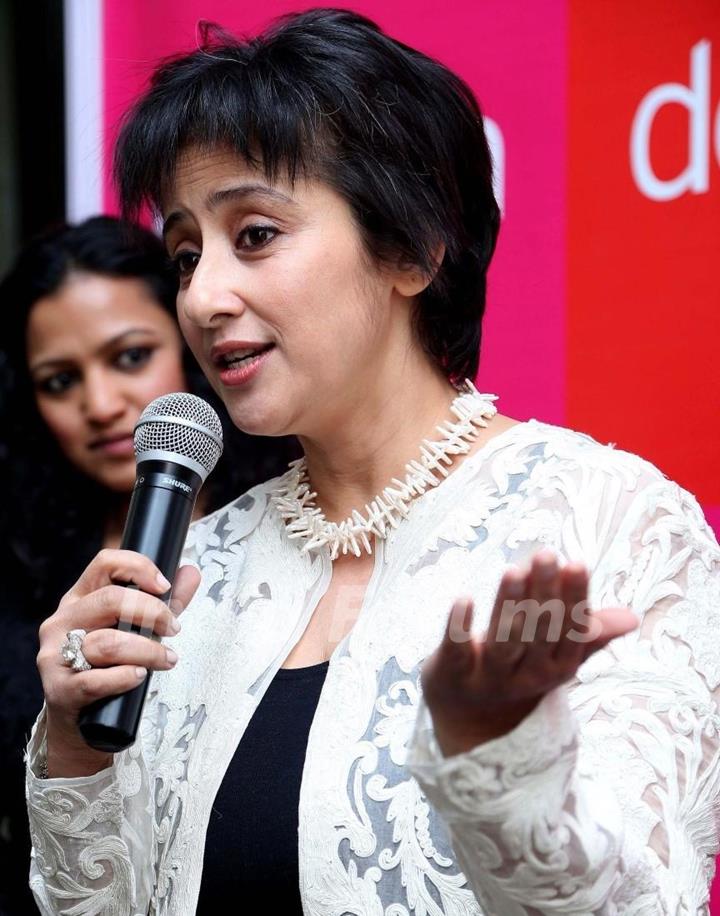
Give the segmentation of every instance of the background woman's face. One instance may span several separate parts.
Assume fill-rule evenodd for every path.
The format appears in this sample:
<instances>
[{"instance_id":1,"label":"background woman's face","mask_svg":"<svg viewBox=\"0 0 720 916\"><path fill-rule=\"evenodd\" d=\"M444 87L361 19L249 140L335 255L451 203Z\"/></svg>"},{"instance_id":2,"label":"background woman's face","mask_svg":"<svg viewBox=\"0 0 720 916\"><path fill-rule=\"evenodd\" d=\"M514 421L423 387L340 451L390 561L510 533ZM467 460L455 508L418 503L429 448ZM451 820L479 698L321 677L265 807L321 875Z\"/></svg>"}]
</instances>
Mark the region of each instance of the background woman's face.
<instances>
[{"instance_id":1,"label":"background woman's face","mask_svg":"<svg viewBox=\"0 0 720 916\"><path fill-rule=\"evenodd\" d=\"M53 295L37 300L30 312L27 331L27 360L34 386L38 410L69 461L88 476L112 490L129 493L135 481L135 463L132 445L133 428L146 404L159 395L185 388L181 335L171 315L159 305L143 281L132 278L116 278L75 271Z\"/></svg>"},{"instance_id":2,"label":"background woman's face","mask_svg":"<svg viewBox=\"0 0 720 916\"><path fill-rule=\"evenodd\" d=\"M392 276L369 265L348 203L324 182L298 180L294 188L280 179L270 187L262 174L231 153L189 151L179 160L174 185L164 205L166 247L179 270L178 316L184 335L210 381L224 401L235 424L248 433L318 435L337 424L366 395L369 383L381 376L394 340L407 333L407 320L399 322ZM259 358L251 353L266 350Z\"/></svg>"}]
</instances>

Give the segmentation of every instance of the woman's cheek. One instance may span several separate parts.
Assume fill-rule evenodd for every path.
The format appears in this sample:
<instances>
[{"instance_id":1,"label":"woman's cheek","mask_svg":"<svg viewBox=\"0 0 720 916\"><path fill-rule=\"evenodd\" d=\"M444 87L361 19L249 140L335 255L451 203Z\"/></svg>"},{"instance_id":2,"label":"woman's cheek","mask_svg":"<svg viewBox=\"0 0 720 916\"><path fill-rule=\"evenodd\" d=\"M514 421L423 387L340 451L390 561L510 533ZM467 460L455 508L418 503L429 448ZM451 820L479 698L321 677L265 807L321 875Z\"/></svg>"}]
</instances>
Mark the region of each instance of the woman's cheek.
<instances>
[{"instance_id":1,"label":"woman's cheek","mask_svg":"<svg viewBox=\"0 0 720 916\"><path fill-rule=\"evenodd\" d=\"M169 349L167 351L155 353L156 359L149 365L149 370L141 380L141 385L146 393L148 403L156 397L173 391L186 390L186 381L182 365L181 350Z\"/></svg>"},{"instance_id":2,"label":"woman's cheek","mask_svg":"<svg viewBox=\"0 0 720 916\"><path fill-rule=\"evenodd\" d=\"M45 398L39 397L37 401L38 410L42 419L53 436L65 451L72 447L72 443L77 443L80 433L77 421L73 416L73 412L67 409L66 405L61 405L55 402L48 402Z\"/></svg>"},{"instance_id":3,"label":"woman's cheek","mask_svg":"<svg viewBox=\"0 0 720 916\"><path fill-rule=\"evenodd\" d=\"M178 309L179 324L183 339L194 356L199 365L203 366L204 357L201 332L198 328L182 317L182 311Z\"/></svg>"}]
</instances>

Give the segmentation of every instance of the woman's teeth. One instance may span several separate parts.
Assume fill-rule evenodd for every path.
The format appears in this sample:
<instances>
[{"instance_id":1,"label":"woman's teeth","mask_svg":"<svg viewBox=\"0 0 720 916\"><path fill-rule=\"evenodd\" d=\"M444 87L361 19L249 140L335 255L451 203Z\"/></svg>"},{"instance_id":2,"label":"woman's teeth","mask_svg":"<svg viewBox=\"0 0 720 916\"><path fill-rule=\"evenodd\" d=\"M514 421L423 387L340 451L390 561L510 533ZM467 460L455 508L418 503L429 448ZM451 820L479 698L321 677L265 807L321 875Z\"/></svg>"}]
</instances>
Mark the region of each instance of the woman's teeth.
<instances>
[{"instance_id":1,"label":"woman's teeth","mask_svg":"<svg viewBox=\"0 0 720 916\"><path fill-rule=\"evenodd\" d=\"M223 358L223 363L226 368L231 368L240 366L258 357L271 349L273 345L269 344L258 349L251 351L241 350L226 354Z\"/></svg>"},{"instance_id":2,"label":"woman's teeth","mask_svg":"<svg viewBox=\"0 0 720 916\"><path fill-rule=\"evenodd\" d=\"M245 363L253 359L260 354L258 352L254 352L242 357L234 357L226 361L226 366L229 368L236 367Z\"/></svg>"}]
</instances>

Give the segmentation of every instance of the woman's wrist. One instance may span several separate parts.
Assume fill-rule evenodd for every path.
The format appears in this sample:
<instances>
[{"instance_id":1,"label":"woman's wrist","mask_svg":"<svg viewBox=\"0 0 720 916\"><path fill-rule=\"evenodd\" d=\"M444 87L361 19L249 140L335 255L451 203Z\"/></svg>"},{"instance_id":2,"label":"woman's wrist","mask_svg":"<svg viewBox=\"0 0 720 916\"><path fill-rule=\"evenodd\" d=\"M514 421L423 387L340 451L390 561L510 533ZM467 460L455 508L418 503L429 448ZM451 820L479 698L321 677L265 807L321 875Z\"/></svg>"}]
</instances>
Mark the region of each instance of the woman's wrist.
<instances>
[{"instance_id":1,"label":"woman's wrist","mask_svg":"<svg viewBox=\"0 0 720 916\"><path fill-rule=\"evenodd\" d=\"M450 716L445 712L435 712L430 708L436 742L444 757L465 753L480 745L510 733L516 727L533 711L540 701L541 697L535 697L521 704L515 704L501 710L495 710L490 714L471 722L464 719Z\"/></svg>"},{"instance_id":2,"label":"woman's wrist","mask_svg":"<svg viewBox=\"0 0 720 916\"><path fill-rule=\"evenodd\" d=\"M70 778L91 776L112 765L114 755L93 749L80 738L76 741L70 741L67 737L58 733L49 720L47 726L44 758L39 761L37 769L39 778Z\"/></svg>"},{"instance_id":3,"label":"woman's wrist","mask_svg":"<svg viewBox=\"0 0 720 916\"><path fill-rule=\"evenodd\" d=\"M71 778L92 776L111 766L113 761L113 755L97 752L98 756L94 757L80 757L73 755L64 755L49 751L46 759L39 769L39 778Z\"/></svg>"}]
</instances>

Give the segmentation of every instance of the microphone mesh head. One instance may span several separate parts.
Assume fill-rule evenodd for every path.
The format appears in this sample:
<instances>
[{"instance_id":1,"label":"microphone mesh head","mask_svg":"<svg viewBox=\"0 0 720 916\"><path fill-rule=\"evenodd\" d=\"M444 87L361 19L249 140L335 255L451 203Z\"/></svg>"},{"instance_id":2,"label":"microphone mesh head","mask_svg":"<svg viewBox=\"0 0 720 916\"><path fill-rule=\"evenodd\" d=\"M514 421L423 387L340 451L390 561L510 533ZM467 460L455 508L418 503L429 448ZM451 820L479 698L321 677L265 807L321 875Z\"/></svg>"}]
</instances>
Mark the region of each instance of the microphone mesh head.
<instances>
[{"instance_id":1,"label":"microphone mesh head","mask_svg":"<svg viewBox=\"0 0 720 916\"><path fill-rule=\"evenodd\" d=\"M153 400L144 410L135 428L134 447L138 462L154 458L172 460L196 470L204 480L213 469L221 455L223 447L221 422L215 410L203 399L188 393L171 393Z\"/></svg>"}]
</instances>

